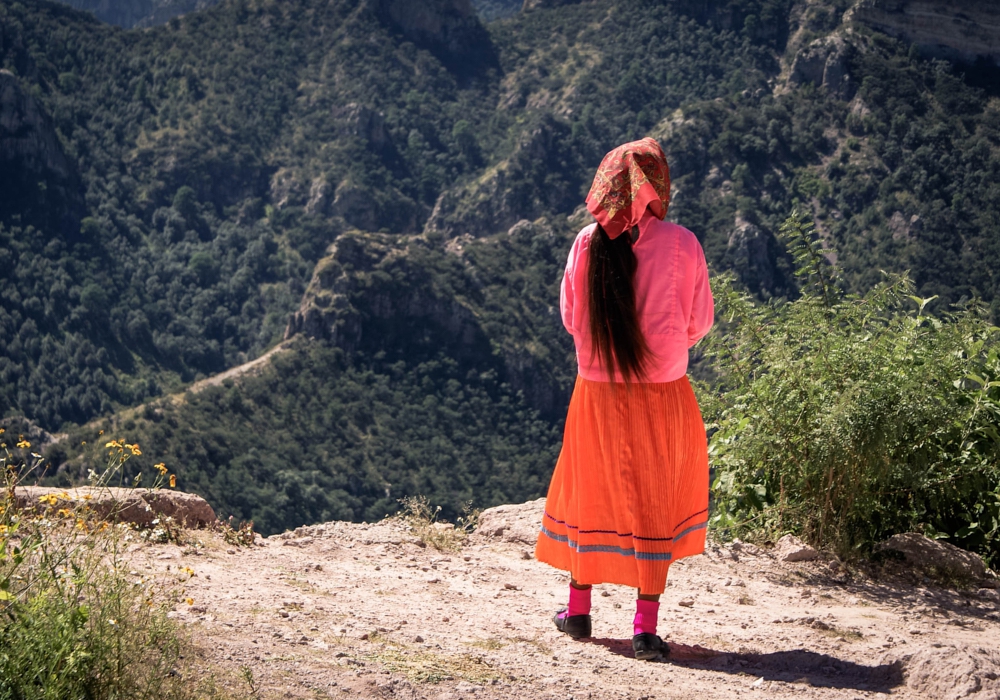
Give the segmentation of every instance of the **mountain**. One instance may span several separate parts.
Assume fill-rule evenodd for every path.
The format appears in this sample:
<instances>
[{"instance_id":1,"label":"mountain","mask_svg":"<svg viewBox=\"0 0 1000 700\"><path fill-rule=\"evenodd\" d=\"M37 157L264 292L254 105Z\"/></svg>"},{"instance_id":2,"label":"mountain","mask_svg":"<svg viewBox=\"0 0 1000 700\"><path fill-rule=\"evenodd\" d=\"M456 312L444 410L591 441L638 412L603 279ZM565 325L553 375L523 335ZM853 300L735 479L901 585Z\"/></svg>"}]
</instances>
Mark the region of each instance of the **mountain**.
<instances>
[{"instance_id":1,"label":"mountain","mask_svg":"<svg viewBox=\"0 0 1000 700\"><path fill-rule=\"evenodd\" d=\"M69 484L100 458L98 429L120 432L144 444L137 469L168 458L186 488L206 494L220 513L258 519L270 531L318 519L381 517L400 495L424 492L454 514L468 498L480 505L539 496L553 460L574 373L571 346L556 313L559 274L572 237L588 219L580 207L595 168L609 147L649 134L660 139L670 157L675 193L669 216L697 233L715 269L730 269L761 298L793 296L797 287L776 228L796 206L811 214L841 275L854 290L868 289L884 270L910 270L923 296L939 295L939 309L978 295L998 319L1000 102L996 69L984 60L946 62L903 40L849 3L796 0L597 0L490 4L497 19L484 25L466 0L407 3L395 0L229 0L146 29L125 31L58 3L27 0L0 7L0 155L19 175L0 200L0 412L71 436L47 449L53 480ZM184 385L250 361L286 337L292 344L266 370L184 398Z\"/></svg>"},{"instance_id":2,"label":"mountain","mask_svg":"<svg viewBox=\"0 0 1000 700\"><path fill-rule=\"evenodd\" d=\"M73 8L91 13L102 22L126 28L136 28L149 27L166 23L173 18L216 5L220 0L62 0ZM476 11L483 21L490 21L515 14L522 6L522 0L474 0L473 5ZM421 13L424 3L395 3L398 11Z\"/></svg>"}]
</instances>

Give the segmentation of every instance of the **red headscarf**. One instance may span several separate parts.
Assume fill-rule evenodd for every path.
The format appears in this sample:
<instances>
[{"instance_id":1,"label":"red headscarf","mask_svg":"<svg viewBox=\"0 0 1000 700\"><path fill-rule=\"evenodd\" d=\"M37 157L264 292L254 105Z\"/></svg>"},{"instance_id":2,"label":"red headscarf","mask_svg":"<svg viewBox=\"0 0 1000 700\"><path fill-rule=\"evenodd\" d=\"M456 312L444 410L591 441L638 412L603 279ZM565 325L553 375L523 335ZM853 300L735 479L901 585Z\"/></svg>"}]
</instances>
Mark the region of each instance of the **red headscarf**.
<instances>
[{"instance_id":1,"label":"red headscarf","mask_svg":"<svg viewBox=\"0 0 1000 700\"><path fill-rule=\"evenodd\" d=\"M666 215L670 198L670 184L669 169L665 154L660 146L654 139L648 137L641 140L623 144L607 154L601 163L586 201L587 207L612 240L638 223L648 207L655 216L662 220Z\"/></svg>"}]
</instances>

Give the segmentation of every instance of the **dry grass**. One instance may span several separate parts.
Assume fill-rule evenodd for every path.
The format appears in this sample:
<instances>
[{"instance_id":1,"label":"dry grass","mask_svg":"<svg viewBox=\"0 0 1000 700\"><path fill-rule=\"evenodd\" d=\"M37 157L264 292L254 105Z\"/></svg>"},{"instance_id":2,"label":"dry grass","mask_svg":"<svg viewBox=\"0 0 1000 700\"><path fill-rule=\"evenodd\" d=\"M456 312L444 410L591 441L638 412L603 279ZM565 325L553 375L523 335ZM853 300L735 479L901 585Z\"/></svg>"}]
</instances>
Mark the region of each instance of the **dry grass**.
<instances>
[{"instance_id":1,"label":"dry grass","mask_svg":"<svg viewBox=\"0 0 1000 700\"><path fill-rule=\"evenodd\" d=\"M443 681L462 680L477 684L486 684L502 678L502 674L492 668L486 660L473 654L445 655L414 648L392 640L381 634L373 634L368 641L378 646L378 650L365 653L364 658L381 666L392 673L399 673L416 682L436 684Z\"/></svg>"}]
</instances>

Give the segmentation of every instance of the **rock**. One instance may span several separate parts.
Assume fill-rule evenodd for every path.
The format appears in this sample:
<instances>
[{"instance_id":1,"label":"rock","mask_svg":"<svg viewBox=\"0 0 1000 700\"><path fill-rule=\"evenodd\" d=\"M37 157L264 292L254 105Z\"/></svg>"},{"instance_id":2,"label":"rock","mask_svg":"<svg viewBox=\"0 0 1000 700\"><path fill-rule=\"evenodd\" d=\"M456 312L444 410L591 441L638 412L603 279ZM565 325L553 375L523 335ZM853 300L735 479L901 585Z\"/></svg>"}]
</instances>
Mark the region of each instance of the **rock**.
<instances>
[{"instance_id":1,"label":"rock","mask_svg":"<svg viewBox=\"0 0 1000 700\"><path fill-rule=\"evenodd\" d=\"M686 607L690 608L694 606L695 602L693 598L688 597L678 601L678 605L682 607Z\"/></svg>"},{"instance_id":2,"label":"rock","mask_svg":"<svg viewBox=\"0 0 1000 700\"><path fill-rule=\"evenodd\" d=\"M410 0L374 0L377 14L382 22L398 31L408 40L432 53L450 70L463 79L483 74L499 65L496 50L487 31L482 25L470 0L424 0L417 2Z\"/></svg>"},{"instance_id":3,"label":"rock","mask_svg":"<svg viewBox=\"0 0 1000 700\"><path fill-rule=\"evenodd\" d=\"M826 88L829 94L847 101L853 97L855 89L848 72L850 56L850 47L842 36L836 34L818 39L803 48L797 53L792 65L789 82L794 85L800 85L807 82Z\"/></svg>"},{"instance_id":4,"label":"rock","mask_svg":"<svg viewBox=\"0 0 1000 700\"><path fill-rule=\"evenodd\" d=\"M280 210L289 205L297 202L301 198L302 185L296 174L290 168L279 168L271 178L269 190L271 202L276 209Z\"/></svg>"},{"instance_id":5,"label":"rock","mask_svg":"<svg viewBox=\"0 0 1000 700\"><path fill-rule=\"evenodd\" d=\"M845 15L845 20L858 22L916 45L927 55L970 63L981 59L988 63L1000 64L1000 3L981 0L866 0L858 3Z\"/></svg>"},{"instance_id":6,"label":"rock","mask_svg":"<svg viewBox=\"0 0 1000 700\"><path fill-rule=\"evenodd\" d=\"M729 235L727 247L733 260L733 266L741 281L751 289L764 291L773 290L775 283L775 271L770 248L771 236L752 223L744 219L742 213L737 212L732 230Z\"/></svg>"},{"instance_id":7,"label":"rock","mask_svg":"<svg viewBox=\"0 0 1000 700\"><path fill-rule=\"evenodd\" d=\"M967 647L960 648L948 647L933 647L922 649L903 660L905 683L908 688L928 698L938 700L957 700L961 699L984 700L995 700L1000 694L1000 653L994 649Z\"/></svg>"},{"instance_id":8,"label":"rock","mask_svg":"<svg viewBox=\"0 0 1000 700\"><path fill-rule=\"evenodd\" d=\"M306 213L324 215L328 212L330 205L333 192L333 188L325 178L315 178L310 187L309 199L305 208Z\"/></svg>"},{"instance_id":9,"label":"rock","mask_svg":"<svg viewBox=\"0 0 1000 700\"><path fill-rule=\"evenodd\" d=\"M905 533L895 535L875 547L877 552L891 551L901 554L907 564L926 573L951 577L981 579L987 575L987 569L982 559L977 555L940 540L933 540L919 533Z\"/></svg>"},{"instance_id":10,"label":"rock","mask_svg":"<svg viewBox=\"0 0 1000 700\"><path fill-rule=\"evenodd\" d=\"M17 77L7 70L0 69L0 193L0 220L12 215L21 215L22 224L31 223L44 226L69 237L78 236L84 207L81 181L74 165L64 152L52 118L35 98L23 89Z\"/></svg>"},{"instance_id":11,"label":"rock","mask_svg":"<svg viewBox=\"0 0 1000 700\"><path fill-rule=\"evenodd\" d=\"M414 638L414 642L417 643L422 643L424 642L424 638L420 635L416 635Z\"/></svg>"},{"instance_id":12,"label":"rock","mask_svg":"<svg viewBox=\"0 0 1000 700\"><path fill-rule=\"evenodd\" d=\"M820 553L791 534L781 537L773 549L773 553L780 561L791 562L811 561L817 559Z\"/></svg>"},{"instance_id":13,"label":"rock","mask_svg":"<svg viewBox=\"0 0 1000 700\"><path fill-rule=\"evenodd\" d=\"M384 115L366 106L354 102L334 108L332 114L337 124L339 134L366 140L369 144L377 149L381 149L389 144L389 138L385 126Z\"/></svg>"},{"instance_id":14,"label":"rock","mask_svg":"<svg viewBox=\"0 0 1000 700\"><path fill-rule=\"evenodd\" d=\"M51 494L59 498L59 505L54 507L72 507L85 503L104 519L114 518L122 522L128 522L145 527L152 527L157 519L169 517L179 526L193 528L205 527L218 521L214 511L204 499L197 495L176 491L121 488L105 488L83 487L68 489L31 486L17 488L16 497L19 507L45 508L37 502L40 497Z\"/></svg>"},{"instance_id":15,"label":"rock","mask_svg":"<svg viewBox=\"0 0 1000 700\"><path fill-rule=\"evenodd\" d=\"M299 537L301 538L287 539L282 542L283 546L302 547L308 546L314 542L314 538L310 537Z\"/></svg>"},{"instance_id":16,"label":"rock","mask_svg":"<svg viewBox=\"0 0 1000 700\"><path fill-rule=\"evenodd\" d=\"M498 541L532 545L536 544L544 510L545 499L541 498L524 504L498 506L483 511L479 517L477 528L472 535L473 540Z\"/></svg>"}]
</instances>

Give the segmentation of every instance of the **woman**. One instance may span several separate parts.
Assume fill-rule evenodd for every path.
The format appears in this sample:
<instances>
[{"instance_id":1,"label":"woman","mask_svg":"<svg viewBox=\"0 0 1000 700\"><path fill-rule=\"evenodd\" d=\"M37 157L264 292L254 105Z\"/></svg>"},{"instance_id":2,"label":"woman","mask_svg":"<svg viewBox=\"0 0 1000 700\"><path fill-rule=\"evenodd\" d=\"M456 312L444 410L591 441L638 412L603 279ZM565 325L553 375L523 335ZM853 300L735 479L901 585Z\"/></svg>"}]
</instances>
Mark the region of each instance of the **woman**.
<instances>
[{"instance_id":1,"label":"woman","mask_svg":"<svg viewBox=\"0 0 1000 700\"><path fill-rule=\"evenodd\" d=\"M536 554L538 560L571 573L568 607L553 618L558 629L578 639L591 635L590 600L591 584L614 583L638 588L633 647L637 659L653 659L669 650L655 632L660 598L671 562L704 552L708 499L708 467L706 434L696 399L686 376L689 349L712 327L714 311L704 254L695 236L685 228L665 221L670 195L669 167L657 141L648 138L616 147L603 159L585 203L597 222L581 230L571 250L561 288L561 318L575 341L579 371L566 421L563 445L550 486Z\"/></svg>"}]
</instances>

